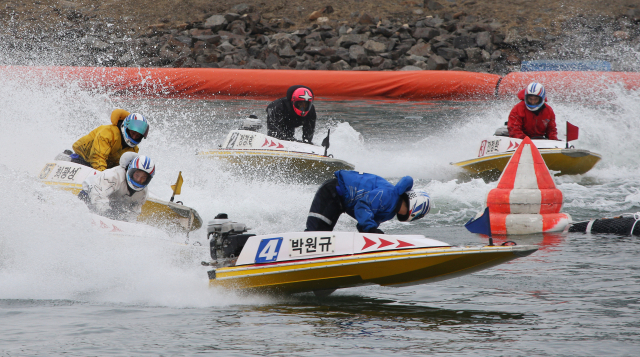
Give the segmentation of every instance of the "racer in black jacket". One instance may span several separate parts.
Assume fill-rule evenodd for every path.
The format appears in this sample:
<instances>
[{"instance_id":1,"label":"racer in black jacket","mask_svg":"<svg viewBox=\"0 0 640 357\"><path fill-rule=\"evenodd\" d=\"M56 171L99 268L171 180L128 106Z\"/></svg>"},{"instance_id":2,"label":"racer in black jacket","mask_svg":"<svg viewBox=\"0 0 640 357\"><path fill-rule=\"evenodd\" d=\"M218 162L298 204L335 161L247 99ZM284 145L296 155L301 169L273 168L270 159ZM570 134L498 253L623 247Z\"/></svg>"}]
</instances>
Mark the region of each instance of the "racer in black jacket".
<instances>
[{"instance_id":1,"label":"racer in black jacket","mask_svg":"<svg viewBox=\"0 0 640 357\"><path fill-rule=\"evenodd\" d=\"M287 91L287 96L276 100L269 104L267 108L267 125L268 135L283 140L295 141L294 135L296 127L303 126L302 142L311 143L314 135L316 119L316 113L313 104L314 96L312 90L306 86L296 85L290 87Z\"/></svg>"}]
</instances>

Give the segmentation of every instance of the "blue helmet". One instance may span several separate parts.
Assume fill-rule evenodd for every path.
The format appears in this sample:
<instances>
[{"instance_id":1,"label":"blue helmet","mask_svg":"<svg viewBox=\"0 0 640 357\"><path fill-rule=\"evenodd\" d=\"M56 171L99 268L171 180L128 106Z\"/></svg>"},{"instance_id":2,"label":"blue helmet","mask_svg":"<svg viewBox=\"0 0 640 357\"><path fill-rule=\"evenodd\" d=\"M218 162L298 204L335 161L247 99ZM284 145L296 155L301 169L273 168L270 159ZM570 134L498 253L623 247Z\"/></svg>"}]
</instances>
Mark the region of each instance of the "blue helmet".
<instances>
[{"instance_id":1,"label":"blue helmet","mask_svg":"<svg viewBox=\"0 0 640 357\"><path fill-rule=\"evenodd\" d=\"M545 103L546 98L546 94L545 89L543 85L535 82L531 82L525 90L525 104L528 110L532 111L536 111L540 109ZM528 100L529 97L537 97L541 99L535 104L530 104Z\"/></svg>"},{"instance_id":2,"label":"blue helmet","mask_svg":"<svg viewBox=\"0 0 640 357\"><path fill-rule=\"evenodd\" d=\"M145 117L141 114L136 113L132 113L125 118L121 126L121 130L125 143L130 147L134 147L141 142L133 139L128 131L133 131L141 134L146 139L149 130L149 126L148 122Z\"/></svg>"},{"instance_id":3,"label":"blue helmet","mask_svg":"<svg viewBox=\"0 0 640 357\"><path fill-rule=\"evenodd\" d=\"M430 197L425 191L421 190L410 190L405 192L403 196L406 201L408 209L408 213L405 215L397 215L398 220L408 222L422 218L429 212L431 208L430 201Z\"/></svg>"},{"instance_id":4,"label":"blue helmet","mask_svg":"<svg viewBox=\"0 0 640 357\"><path fill-rule=\"evenodd\" d=\"M137 191L141 191L149 184L155 173L155 164L150 157L143 155L138 156L129 163L126 174L126 179L129 186L132 190ZM133 178L136 171L142 171L146 173L145 177L143 181L137 181Z\"/></svg>"}]
</instances>

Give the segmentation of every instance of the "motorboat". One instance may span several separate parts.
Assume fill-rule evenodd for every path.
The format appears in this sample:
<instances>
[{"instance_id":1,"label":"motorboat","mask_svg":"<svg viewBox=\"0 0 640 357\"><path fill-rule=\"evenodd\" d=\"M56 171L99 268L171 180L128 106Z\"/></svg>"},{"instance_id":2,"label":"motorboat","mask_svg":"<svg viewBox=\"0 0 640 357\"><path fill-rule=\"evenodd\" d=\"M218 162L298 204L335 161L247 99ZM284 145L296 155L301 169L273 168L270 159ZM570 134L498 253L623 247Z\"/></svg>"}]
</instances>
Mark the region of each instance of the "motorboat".
<instances>
[{"instance_id":1,"label":"motorboat","mask_svg":"<svg viewBox=\"0 0 640 357\"><path fill-rule=\"evenodd\" d=\"M597 162L601 160L601 155L585 149L578 149L573 146L568 146L564 141L530 138L539 151L547 166L556 176L563 175L573 175L584 174L593 168ZM494 135L481 141L479 146L478 157L450 164L461 167L473 173L488 175L501 173L512 156L521 144L523 139L512 138L508 136L507 126L498 129Z\"/></svg>"},{"instance_id":2,"label":"motorboat","mask_svg":"<svg viewBox=\"0 0 640 357\"><path fill-rule=\"evenodd\" d=\"M241 291L283 293L313 292L320 296L328 295L337 289L368 285L405 286L434 282L469 274L531 254L538 249L534 245L458 247L420 235L399 235L350 232L295 232L261 235L248 234L245 224L230 221L226 215L222 214L208 224L208 236L212 261L202 263L215 268L208 272L211 286Z\"/></svg>"},{"instance_id":3,"label":"motorboat","mask_svg":"<svg viewBox=\"0 0 640 357\"><path fill-rule=\"evenodd\" d=\"M218 148L197 152L200 156L221 161L230 166L232 170L240 172L244 175L251 174L261 177L287 178L305 181L321 182L332 177L334 172L340 170L354 170L354 165L342 160L335 158L328 151L330 130L320 146L296 141L281 140L259 132L258 131L262 126L258 118L246 118L239 129L230 132Z\"/></svg>"},{"instance_id":4,"label":"motorboat","mask_svg":"<svg viewBox=\"0 0 640 357\"><path fill-rule=\"evenodd\" d=\"M137 221L143 223L156 227L161 227L170 231L178 231L189 232L199 229L202 225L202 220L196 210L178 203L163 200L149 192L148 199L142 207L142 212L138 217ZM97 171L91 167L71 162L68 154L62 152L52 161L45 164L38 177L43 184L69 191L76 195L82 190L82 183L88 176L96 173Z\"/></svg>"}]
</instances>

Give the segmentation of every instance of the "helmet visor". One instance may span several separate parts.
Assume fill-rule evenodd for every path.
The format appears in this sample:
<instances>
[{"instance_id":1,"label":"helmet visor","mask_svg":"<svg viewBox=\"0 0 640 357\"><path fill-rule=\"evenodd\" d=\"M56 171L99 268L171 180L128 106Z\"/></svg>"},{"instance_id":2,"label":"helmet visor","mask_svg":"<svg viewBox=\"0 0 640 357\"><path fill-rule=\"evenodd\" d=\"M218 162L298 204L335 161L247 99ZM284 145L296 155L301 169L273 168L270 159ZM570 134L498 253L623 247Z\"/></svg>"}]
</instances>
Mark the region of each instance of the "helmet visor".
<instances>
[{"instance_id":1,"label":"helmet visor","mask_svg":"<svg viewBox=\"0 0 640 357\"><path fill-rule=\"evenodd\" d=\"M528 105L535 106L540 104L542 100L543 99L539 96L535 95L527 95L525 99Z\"/></svg>"},{"instance_id":2,"label":"helmet visor","mask_svg":"<svg viewBox=\"0 0 640 357\"><path fill-rule=\"evenodd\" d=\"M147 138L149 127L148 123L141 120L133 120L128 124L127 128L128 130L136 132L140 134L145 138Z\"/></svg>"},{"instance_id":3,"label":"helmet visor","mask_svg":"<svg viewBox=\"0 0 640 357\"><path fill-rule=\"evenodd\" d=\"M150 174L143 170L136 168L129 168L127 172L132 182L137 186L142 187L147 186L150 182L152 178Z\"/></svg>"},{"instance_id":4,"label":"helmet visor","mask_svg":"<svg viewBox=\"0 0 640 357\"><path fill-rule=\"evenodd\" d=\"M311 101L295 101L293 104L295 108L303 112L306 112L310 110L312 103Z\"/></svg>"}]
</instances>

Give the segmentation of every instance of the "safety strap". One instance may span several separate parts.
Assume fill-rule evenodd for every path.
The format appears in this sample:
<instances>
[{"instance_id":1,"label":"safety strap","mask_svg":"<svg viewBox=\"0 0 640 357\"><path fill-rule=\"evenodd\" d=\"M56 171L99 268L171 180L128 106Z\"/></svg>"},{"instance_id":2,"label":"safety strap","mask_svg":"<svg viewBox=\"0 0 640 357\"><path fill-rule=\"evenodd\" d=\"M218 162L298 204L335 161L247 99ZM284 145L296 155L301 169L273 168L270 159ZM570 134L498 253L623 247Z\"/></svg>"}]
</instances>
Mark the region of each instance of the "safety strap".
<instances>
[{"instance_id":1,"label":"safety strap","mask_svg":"<svg viewBox=\"0 0 640 357\"><path fill-rule=\"evenodd\" d=\"M635 221L630 231L629 235L633 235L634 229L636 225L640 219L640 212L635 212L637 213L634 213L633 217L635 220Z\"/></svg>"},{"instance_id":2,"label":"safety strap","mask_svg":"<svg viewBox=\"0 0 640 357\"><path fill-rule=\"evenodd\" d=\"M312 212L309 212L308 216L311 217L317 218L323 221L329 225L332 225L332 221L326 217L320 214Z\"/></svg>"}]
</instances>

